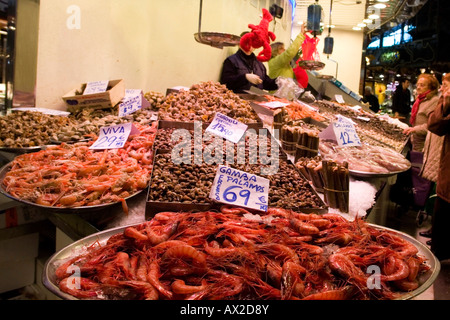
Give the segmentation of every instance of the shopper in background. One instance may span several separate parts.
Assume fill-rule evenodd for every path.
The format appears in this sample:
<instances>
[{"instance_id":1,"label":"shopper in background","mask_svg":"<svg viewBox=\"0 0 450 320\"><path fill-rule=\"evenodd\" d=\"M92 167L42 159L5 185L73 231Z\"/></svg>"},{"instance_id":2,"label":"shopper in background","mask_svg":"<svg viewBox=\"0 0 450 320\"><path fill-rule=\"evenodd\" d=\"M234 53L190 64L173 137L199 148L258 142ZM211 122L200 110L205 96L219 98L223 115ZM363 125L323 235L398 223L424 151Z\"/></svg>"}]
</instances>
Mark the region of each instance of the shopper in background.
<instances>
[{"instance_id":1,"label":"shopper in background","mask_svg":"<svg viewBox=\"0 0 450 320\"><path fill-rule=\"evenodd\" d=\"M305 39L305 23L303 23L301 28L301 32L297 36L292 42L286 50L283 42L275 42L271 44L272 52L271 58L268 63L269 71L269 76L272 78L282 77L295 79L294 71L291 65L291 62L297 54L301 46Z\"/></svg>"},{"instance_id":2,"label":"shopper in background","mask_svg":"<svg viewBox=\"0 0 450 320\"><path fill-rule=\"evenodd\" d=\"M254 86L262 90L274 90L278 89L278 85L276 84L275 79L270 78L267 74L266 68L262 62L258 60L256 56L253 52L255 49L251 47L249 51L245 51L239 46L239 50L234 54L224 60L220 79L220 83L226 85L228 89L236 93L246 93L245 91Z\"/></svg>"},{"instance_id":3,"label":"shopper in background","mask_svg":"<svg viewBox=\"0 0 450 320\"><path fill-rule=\"evenodd\" d=\"M437 107L430 113L428 121L428 130L433 133L444 138L440 159L439 169L436 189L437 197L434 206L432 221L432 232L431 249L439 260L450 259L450 246L448 242L449 237L448 233L448 229L450 225L450 74L446 74L443 78L442 82L441 95Z\"/></svg>"},{"instance_id":4,"label":"shopper in background","mask_svg":"<svg viewBox=\"0 0 450 320\"><path fill-rule=\"evenodd\" d=\"M392 110L394 113L394 117L405 123L409 123L409 119L411 110L411 94L409 89L410 81L406 78L400 78L399 84L394 92L392 100Z\"/></svg>"},{"instance_id":5,"label":"shopper in background","mask_svg":"<svg viewBox=\"0 0 450 320\"><path fill-rule=\"evenodd\" d=\"M379 111L380 107L378 99L373 93L372 89L370 86L366 86L365 88L364 95L362 101L365 103L369 103L370 107L371 110L376 113Z\"/></svg>"},{"instance_id":6,"label":"shopper in background","mask_svg":"<svg viewBox=\"0 0 450 320\"><path fill-rule=\"evenodd\" d=\"M429 114L435 109L439 98L438 93L439 82L437 80L433 75L424 73L419 75L416 86L417 92L417 98L412 106L410 121L411 126L403 130L404 134L411 135L410 138L413 151L422 152L424 147L424 144L427 133L427 123Z\"/></svg>"}]
</instances>

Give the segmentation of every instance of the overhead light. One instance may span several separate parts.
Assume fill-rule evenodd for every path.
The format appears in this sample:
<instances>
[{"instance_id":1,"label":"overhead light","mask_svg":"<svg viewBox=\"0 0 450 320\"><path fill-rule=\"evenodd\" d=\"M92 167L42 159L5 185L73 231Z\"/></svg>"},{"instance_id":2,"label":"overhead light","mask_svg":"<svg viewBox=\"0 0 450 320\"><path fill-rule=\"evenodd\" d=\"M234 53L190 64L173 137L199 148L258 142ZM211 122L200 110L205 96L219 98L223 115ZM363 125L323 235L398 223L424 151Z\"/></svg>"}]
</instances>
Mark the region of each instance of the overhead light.
<instances>
[{"instance_id":1,"label":"overhead light","mask_svg":"<svg viewBox=\"0 0 450 320\"><path fill-rule=\"evenodd\" d=\"M380 16L375 14L372 14L368 16L368 18L374 20L379 19Z\"/></svg>"},{"instance_id":2,"label":"overhead light","mask_svg":"<svg viewBox=\"0 0 450 320\"><path fill-rule=\"evenodd\" d=\"M378 4L375 4L372 6L378 9L383 9L387 7L386 5L381 3L376 3Z\"/></svg>"},{"instance_id":3,"label":"overhead light","mask_svg":"<svg viewBox=\"0 0 450 320\"><path fill-rule=\"evenodd\" d=\"M363 22L367 24L367 23L371 23L374 21L371 19L364 19Z\"/></svg>"},{"instance_id":4,"label":"overhead light","mask_svg":"<svg viewBox=\"0 0 450 320\"><path fill-rule=\"evenodd\" d=\"M360 23L356 26L363 28L361 27L365 27L368 26L364 23Z\"/></svg>"},{"instance_id":5,"label":"overhead light","mask_svg":"<svg viewBox=\"0 0 450 320\"><path fill-rule=\"evenodd\" d=\"M389 0L376 0L379 2L389 2Z\"/></svg>"},{"instance_id":6,"label":"overhead light","mask_svg":"<svg viewBox=\"0 0 450 320\"><path fill-rule=\"evenodd\" d=\"M326 28L335 28L335 25L327 25Z\"/></svg>"},{"instance_id":7,"label":"overhead light","mask_svg":"<svg viewBox=\"0 0 450 320\"><path fill-rule=\"evenodd\" d=\"M353 30L357 31L361 30L361 27L358 27L356 26L352 28Z\"/></svg>"}]
</instances>

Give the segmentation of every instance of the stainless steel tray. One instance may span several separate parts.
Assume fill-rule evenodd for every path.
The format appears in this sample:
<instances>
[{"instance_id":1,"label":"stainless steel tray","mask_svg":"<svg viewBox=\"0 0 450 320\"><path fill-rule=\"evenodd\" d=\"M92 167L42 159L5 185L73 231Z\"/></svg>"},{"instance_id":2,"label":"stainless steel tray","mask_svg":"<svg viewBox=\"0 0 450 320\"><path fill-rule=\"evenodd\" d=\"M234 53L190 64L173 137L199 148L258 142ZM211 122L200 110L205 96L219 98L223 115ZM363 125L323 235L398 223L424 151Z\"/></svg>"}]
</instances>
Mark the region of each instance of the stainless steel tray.
<instances>
[{"instance_id":1,"label":"stainless steel tray","mask_svg":"<svg viewBox=\"0 0 450 320\"><path fill-rule=\"evenodd\" d=\"M401 171L394 171L386 173L366 172L365 171L349 170L349 174L353 177L360 178L385 178L399 174L408 170L409 170L410 166L408 169Z\"/></svg>"},{"instance_id":2,"label":"stainless steel tray","mask_svg":"<svg viewBox=\"0 0 450 320\"><path fill-rule=\"evenodd\" d=\"M45 145L43 146L25 147L0 147L0 151L12 153L17 154L22 154L36 152L41 150L46 149L47 146Z\"/></svg>"},{"instance_id":3,"label":"stainless steel tray","mask_svg":"<svg viewBox=\"0 0 450 320\"><path fill-rule=\"evenodd\" d=\"M72 243L54 254L46 261L42 274L42 281L45 287L58 297L67 300L79 300L73 296L61 291L58 286L56 280L55 271L57 267L69 259L74 257L79 253L84 252L85 248L97 242L99 245L104 245L110 237L116 234L122 233L127 226L123 226L111 229L96 233ZM393 232L414 245L418 248L419 254L425 257L430 268L427 272L421 275L419 279L420 286L415 290L404 294L397 300L408 300L416 297L422 293L430 287L436 279L440 271L440 262L427 247L417 240L405 233L392 229L376 225L368 224L374 227L386 230Z\"/></svg>"},{"instance_id":4,"label":"stainless steel tray","mask_svg":"<svg viewBox=\"0 0 450 320\"><path fill-rule=\"evenodd\" d=\"M27 205L53 212L54 213L61 213L72 214L88 212L95 211L107 208L111 206L121 204L121 202L116 202L106 203L98 205L87 206L71 207L56 207L40 205L32 202L17 198L13 196L6 191L3 186L3 181L7 173L12 165L12 161L2 167L0 170L0 193L11 199ZM147 188L140 190L124 199L128 200L136 196Z\"/></svg>"}]
</instances>

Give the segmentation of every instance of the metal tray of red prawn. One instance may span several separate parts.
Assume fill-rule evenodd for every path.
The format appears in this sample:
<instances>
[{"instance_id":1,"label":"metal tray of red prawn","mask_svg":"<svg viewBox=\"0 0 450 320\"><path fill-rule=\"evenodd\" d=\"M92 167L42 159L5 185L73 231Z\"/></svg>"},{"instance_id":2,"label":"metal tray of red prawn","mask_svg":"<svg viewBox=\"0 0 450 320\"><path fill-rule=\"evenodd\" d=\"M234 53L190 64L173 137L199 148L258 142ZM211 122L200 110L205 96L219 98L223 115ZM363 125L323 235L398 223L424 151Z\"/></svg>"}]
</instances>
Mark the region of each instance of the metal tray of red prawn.
<instances>
[{"instance_id":1,"label":"metal tray of red prawn","mask_svg":"<svg viewBox=\"0 0 450 320\"><path fill-rule=\"evenodd\" d=\"M106 244L107 240L112 236L123 232L129 225L110 229L96 233L72 243L54 254L46 261L42 274L42 281L45 287L54 294L62 299L69 300L79 300L79 299L60 290L56 281L55 270L63 263L79 254L84 253L87 247L95 243L102 245ZM440 262L426 246L414 238L407 234L396 230L376 225L368 224L374 227L392 232L398 235L413 244L420 251L417 253L425 257L430 268L427 272L421 275L418 279L420 286L416 289L401 296L396 300L409 300L415 298L420 299L419 295L426 291L435 281L440 271Z\"/></svg>"},{"instance_id":2,"label":"metal tray of red prawn","mask_svg":"<svg viewBox=\"0 0 450 320\"><path fill-rule=\"evenodd\" d=\"M97 205L84 206L70 207L56 207L41 205L28 201L15 197L6 191L3 186L3 181L7 173L12 165L12 161L2 167L0 170L0 193L11 199L27 205L42 209L49 210L56 213L66 213L71 214L84 212L93 211L104 209L114 205L120 204L122 202L117 202L105 203ZM135 193L124 199L128 200L136 196L146 189L141 189Z\"/></svg>"}]
</instances>

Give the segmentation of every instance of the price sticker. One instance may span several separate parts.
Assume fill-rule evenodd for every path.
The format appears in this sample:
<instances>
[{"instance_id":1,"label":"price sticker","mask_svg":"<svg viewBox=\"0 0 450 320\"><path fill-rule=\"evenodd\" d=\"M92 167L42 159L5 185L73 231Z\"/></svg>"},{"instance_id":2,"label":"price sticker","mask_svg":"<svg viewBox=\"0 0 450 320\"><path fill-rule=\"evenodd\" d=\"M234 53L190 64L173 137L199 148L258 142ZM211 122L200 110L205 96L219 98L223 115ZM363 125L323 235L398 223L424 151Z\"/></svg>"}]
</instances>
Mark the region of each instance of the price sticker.
<instances>
[{"instance_id":1,"label":"price sticker","mask_svg":"<svg viewBox=\"0 0 450 320\"><path fill-rule=\"evenodd\" d=\"M83 95L98 93L104 92L108 89L107 88L109 81L105 80L106 81L103 81L87 82L86 87L83 93Z\"/></svg>"},{"instance_id":2,"label":"price sticker","mask_svg":"<svg viewBox=\"0 0 450 320\"><path fill-rule=\"evenodd\" d=\"M125 144L130 134L139 134L139 130L131 123L123 123L125 124L114 125L116 126L102 127L100 129L100 133L98 138L90 147L90 149L115 149L122 148Z\"/></svg>"},{"instance_id":3,"label":"price sticker","mask_svg":"<svg viewBox=\"0 0 450 320\"><path fill-rule=\"evenodd\" d=\"M225 166L219 165L210 193L210 198L222 203L223 203L246 207L266 212L268 208L268 198L270 182L268 179Z\"/></svg>"},{"instance_id":4,"label":"price sticker","mask_svg":"<svg viewBox=\"0 0 450 320\"><path fill-rule=\"evenodd\" d=\"M322 139L332 140L338 143L339 146L361 146L361 142L357 134L352 120L342 116L338 114L337 120L332 122L328 127L319 134L319 137Z\"/></svg>"},{"instance_id":5,"label":"price sticker","mask_svg":"<svg viewBox=\"0 0 450 320\"><path fill-rule=\"evenodd\" d=\"M345 104L343 103L345 103L345 100L344 100L342 95L340 95L336 94L335 96L335 100L339 103Z\"/></svg>"},{"instance_id":6,"label":"price sticker","mask_svg":"<svg viewBox=\"0 0 450 320\"><path fill-rule=\"evenodd\" d=\"M138 89L125 89L125 95L121 102L119 106L119 116L125 116L133 113L143 108L146 108L150 106L150 104L144 97L142 90Z\"/></svg>"},{"instance_id":7,"label":"price sticker","mask_svg":"<svg viewBox=\"0 0 450 320\"><path fill-rule=\"evenodd\" d=\"M216 113L214 118L211 123L206 129L206 131L235 143L239 142L244 134L248 127L247 125L240 122L234 119L220 113Z\"/></svg>"}]
</instances>

